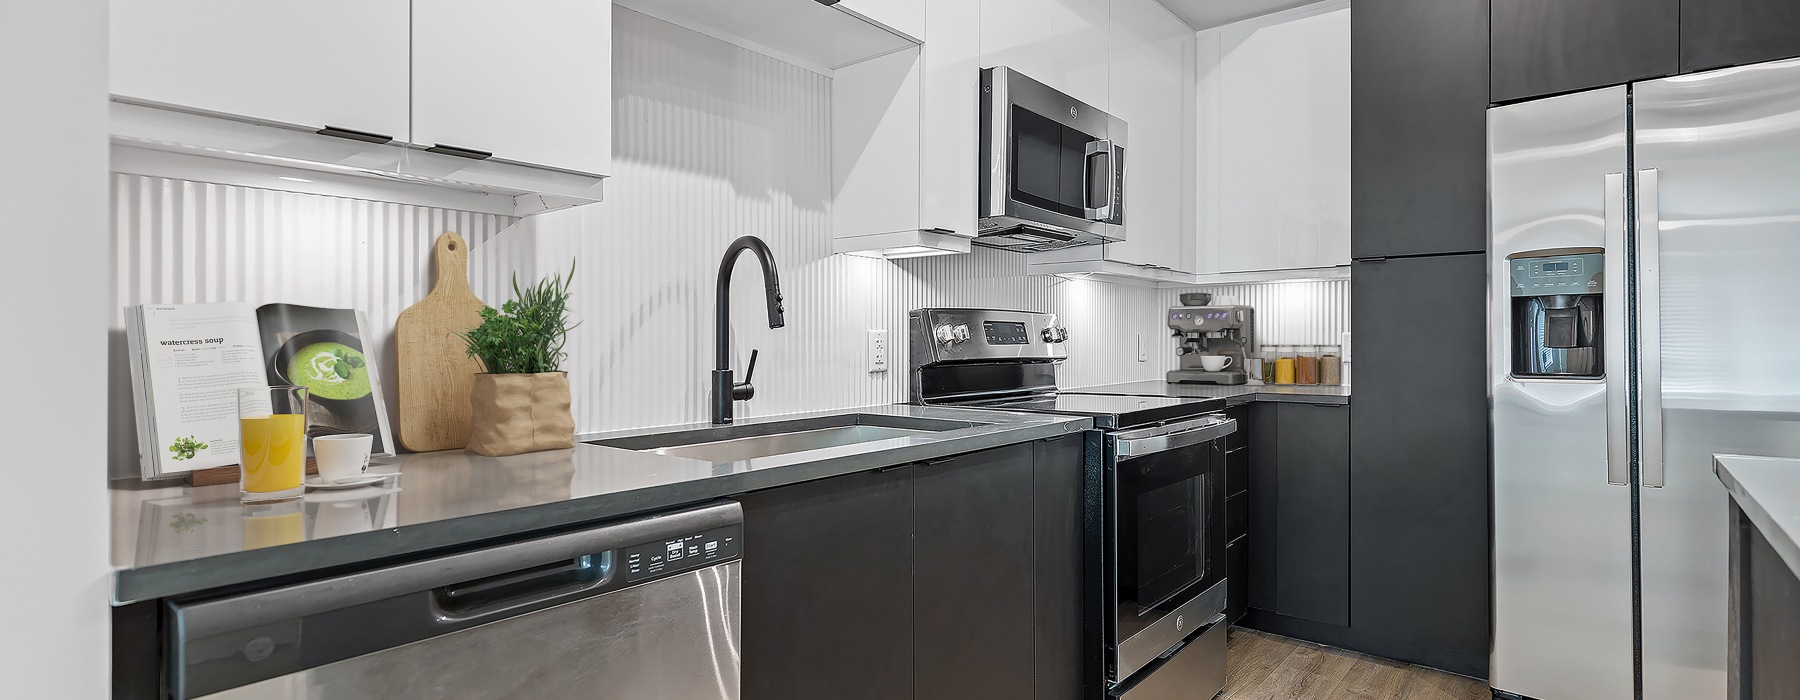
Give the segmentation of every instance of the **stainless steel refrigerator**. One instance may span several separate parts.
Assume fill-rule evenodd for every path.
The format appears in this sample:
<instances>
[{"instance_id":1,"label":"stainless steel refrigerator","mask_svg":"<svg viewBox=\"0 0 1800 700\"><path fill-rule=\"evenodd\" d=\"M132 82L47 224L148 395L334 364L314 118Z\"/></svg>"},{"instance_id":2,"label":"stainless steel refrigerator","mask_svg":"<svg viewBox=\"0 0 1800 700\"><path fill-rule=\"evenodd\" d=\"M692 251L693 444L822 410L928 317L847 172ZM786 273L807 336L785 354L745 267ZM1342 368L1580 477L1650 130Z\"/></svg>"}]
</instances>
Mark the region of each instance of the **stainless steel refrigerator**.
<instances>
[{"instance_id":1,"label":"stainless steel refrigerator","mask_svg":"<svg viewBox=\"0 0 1800 700\"><path fill-rule=\"evenodd\" d=\"M1656 700L1710 700L1727 696L1727 494L1711 472L1714 453L1800 456L1800 59L1724 69L1536 100L1490 109L1489 369L1493 434L1494 634L1490 683L1500 691L1542 700L1597 700L1640 696Z\"/></svg>"}]
</instances>

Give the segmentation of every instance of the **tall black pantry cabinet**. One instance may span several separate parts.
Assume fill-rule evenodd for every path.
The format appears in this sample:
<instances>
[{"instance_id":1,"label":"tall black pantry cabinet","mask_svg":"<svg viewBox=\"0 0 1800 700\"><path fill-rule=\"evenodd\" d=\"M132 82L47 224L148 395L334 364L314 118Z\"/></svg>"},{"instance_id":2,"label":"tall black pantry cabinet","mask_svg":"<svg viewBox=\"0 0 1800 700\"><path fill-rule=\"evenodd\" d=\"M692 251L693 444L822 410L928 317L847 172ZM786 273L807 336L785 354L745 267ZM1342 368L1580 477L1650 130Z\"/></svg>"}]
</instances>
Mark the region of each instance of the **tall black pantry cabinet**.
<instances>
[{"instance_id":1,"label":"tall black pantry cabinet","mask_svg":"<svg viewBox=\"0 0 1800 700\"><path fill-rule=\"evenodd\" d=\"M1485 389L1486 113L1490 97L1489 0L1357 0L1352 9L1352 324L1355 340L1354 398L1350 404L1349 601L1348 627L1312 627L1317 640L1478 677L1487 675L1490 631L1487 401Z\"/></svg>"}]
</instances>

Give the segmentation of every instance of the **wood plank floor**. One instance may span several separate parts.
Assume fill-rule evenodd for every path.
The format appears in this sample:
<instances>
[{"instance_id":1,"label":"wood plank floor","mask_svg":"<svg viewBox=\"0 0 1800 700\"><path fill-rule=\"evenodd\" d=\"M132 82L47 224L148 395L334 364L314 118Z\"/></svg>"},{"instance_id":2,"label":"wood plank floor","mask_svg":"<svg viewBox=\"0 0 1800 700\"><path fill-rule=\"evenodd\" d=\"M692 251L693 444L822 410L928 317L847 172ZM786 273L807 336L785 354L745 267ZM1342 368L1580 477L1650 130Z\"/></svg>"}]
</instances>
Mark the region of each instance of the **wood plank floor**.
<instances>
[{"instance_id":1,"label":"wood plank floor","mask_svg":"<svg viewBox=\"0 0 1800 700\"><path fill-rule=\"evenodd\" d=\"M1492 695L1486 682L1431 669L1241 628L1231 628L1228 639L1227 682L1220 699L1237 700L1489 700Z\"/></svg>"}]
</instances>

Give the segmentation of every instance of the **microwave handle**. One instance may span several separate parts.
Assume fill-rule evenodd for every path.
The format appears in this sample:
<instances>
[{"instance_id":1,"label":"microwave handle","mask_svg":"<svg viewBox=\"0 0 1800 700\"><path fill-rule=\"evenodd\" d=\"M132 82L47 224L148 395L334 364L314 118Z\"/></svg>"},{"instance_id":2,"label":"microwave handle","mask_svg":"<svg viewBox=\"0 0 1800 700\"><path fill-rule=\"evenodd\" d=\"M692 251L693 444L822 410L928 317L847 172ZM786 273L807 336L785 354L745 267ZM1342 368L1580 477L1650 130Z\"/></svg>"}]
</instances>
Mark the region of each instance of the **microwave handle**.
<instances>
[{"instance_id":1,"label":"microwave handle","mask_svg":"<svg viewBox=\"0 0 1800 700\"><path fill-rule=\"evenodd\" d=\"M1094 175L1093 156L1104 155L1107 164L1105 175L1107 185L1104 204L1098 207L1084 206L1085 218L1095 221L1108 221L1114 216L1114 203L1117 198L1118 179L1115 175L1117 164L1114 155L1114 142L1107 138L1087 143L1084 155L1083 180L1083 196L1085 200L1091 190L1091 179Z\"/></svg>"}]
</instances>

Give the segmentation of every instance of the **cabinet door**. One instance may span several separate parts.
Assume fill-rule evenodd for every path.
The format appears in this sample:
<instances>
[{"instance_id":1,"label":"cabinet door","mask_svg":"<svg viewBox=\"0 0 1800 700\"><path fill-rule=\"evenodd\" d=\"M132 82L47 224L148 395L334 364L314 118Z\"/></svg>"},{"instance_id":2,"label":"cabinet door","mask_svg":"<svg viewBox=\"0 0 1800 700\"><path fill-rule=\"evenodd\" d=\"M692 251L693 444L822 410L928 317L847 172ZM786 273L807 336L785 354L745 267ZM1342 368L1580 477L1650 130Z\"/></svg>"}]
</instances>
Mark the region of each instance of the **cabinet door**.
<instances>
[{"instance_id":1,"label":"cabinet door","mask_svg":"<svg viewBox=\"0 0 1800 700\"><path fill-rule=\"evenodd\" d=\"M1326 267L1350 263L1351 10L1342 8L1270 22L1244 22L1224 28L1216 70L1220 72L1217 125L1217 213L1203 234L1217 239L1211 271L1232 272Z\"/></svg>"},{"instance_id":2,"label":"cabinet door","mask_svg":"<svg viewBox=\"0 0 1800 700\"><path fill-rule=\"evenodd\" d=\"M1041 79L1047 84L1101 110L1110 112L1109 94L1111 37L1110 32L1110 8L1112 0L1050 0L1047 8L1052 20L1051 48L1054 71L1051 78Z\"/></svg>"},{"instance_id":3,"label":"cabinet door","mask_svg":"<svg viewBox=\"0 0 1800 700\"><path fill-rule=\"evenodd\" d=\"M1740 65L1800 56L1800 4L1789 0L1706 0L1680 3L1680 69L1684 73L1732 65Z\"/></svg>"},{"instance_id":4,"label":"cabinet door","mask_svg":"<svg viewBox=\"0 0 1800 700\"><path fill-rule=\"evenodd\" d=\"M1319 406L1295 403L1281 403L1277 405L1276 547L1275 611L1281 614L1342 627L1350 625L1350 557L1349 412L1345 406Z\"/></svg>"},{"instance_id":5,"label":"cabinet door","mask_svg":"<svg viewBox=\"0 0 1800 700\"><path fill-rule=\"evenodd\" d=\"M914 614L914 690L918 698L982 698L986 700L1027 700L1033 697L1034 655L1033 574L1033 445L1024 443L915 466L914 594L919 602ZM864 604L877 607L889 603L881 598L868 598Z\"/></svg>"},{"instance_id":6,"label":"cabinet door","mask_svg":"<svg viewBox=\"0 0 1800 700\"><path fill-rule=\"evenodd\" d=\"M1270 611L1278 610L1276 593L1277 567L1278 478L1279 473L1277 427L1279 403L1258 402L1249 404L1247 413L1250 430L1247 448L1250 461L1248 476L1249 519L1247 538L1248 606Z\"/></svg>"},{"instance_id":7,"label":"cabinet door","mask_svg":"<svg viewBox=\"0 0 1800 700\"><path fill-rule=\"evenodd\" d=\"M1488 0L1357 0L1352 17L1352 205L1351 250L1353 258L1482 251L1486 250L1486 108L1488 104Z\"/></svg>"},{"instance_id":8,"label":"cabinet door","mask_svg":"<svg viewBox=\"0 0 1800 700\"><path fill-rule=\"evenodd\" d=\"M865 472L753 493L740 497L745 512L745 550L742 599L742 697L746 700L837 700L850 697L883 700L913 699L913 577L912 564L913 496L911 468Z\"/></svg>"},{"instance_id":9,"label":"cabinet door","mask_svg":"<svg viewBox=\"0 0 1800 700\"><path fill-rule=\"evenodd\" d=\"M1055 87L1060 75L1060 65L1053 43L1052 0L979 0L980 67L1008 66L1027 76Z\"/></svg>"},{"instance_id":10,"label":"cabinet door","mask_svg":"<svg viewBox=\"0 0 1800 700\"><path fill-rule=\"evenodd\" d=\"M1082 690L1083 656L1083 521L1084 435L1073 435L1035 443L1033 474L1033 564L1035 584L1034 603L1036 660L1035 699L1040 700L1062 700L1079 697Z\"/></svg>"},{"instance_id":11,"label":"cabinet door","mask_svg":"<svg viewBox=\"0 0 1800 700\"><path fill-rule=\"evenodd\" d=\"M1485 360L1485 255L1473 254L1355 263L1352 278L1352 324L1357 330L1355 398L1351 404L1351 619L1358 631L1465 654L1473 668L1486 669L1490 637L1488 409Z\"/></svg>"},{"instance_id":12,"label":"cabinet door","mask_svg":"<svg viewBox=\"0 0 1800 700\"><path fill-rule=\"evenodd\" d=\"M611 28L613 5L586 0L433 0L412 5L412 142L427 147L442 145L492 154L492 158L595 175L609 174L611 143Z\"/></svg>"},{"instance_id":13,"label":"cabinet door","mask_svg":"<svg viewBox=\"0 0 1800 700\"><path fill-rule=\"evenodd\" d=\"M1491 98L1496 103L1617 84L1676 73L1679 61L1678 0L1491 0ZM1704 0L1701 5L1713 4L1717 0Z\"/></svg>"},{"instance_id":14,"label":"cabinet door","mask_svg":"<svg viewBox=\"0 0 1800 700\"><path fill-rule=\"evenodd\" d=\"M922 40L927 36L926 19L926 0L838 0L834 6L841 10L845 10L918 40Z\"/></svg>"},{"instance_id":15,"label":"cabinet door","mask_svg":"<svg viewBox=\"0 0 1800 700\"><path fill-rule=\"evenodd\" d=\"M1191 116L1192 85L1190 52L1195 35L1153 0L1116 0L1112 3L1108 112L1127 122L1126 241L1104 245L1107 260L1187 270L1192 266L1182 257L1182 235L1191 229L1185 214L1192 202L1192 123L1184 118Z\"/></svg>"},{"instance_id":16,"label":"cabinet door","mask_svg":"<svg viewBox=\"0 0 1800 700\"><path fill-rule=\"evenodd\" d=\"M339 127L405 140L408 136L408 0L317 0L313 2L246 2L242 0L113 0L110 4L110 86L113 94L127 99L310 129Z\"/></svg>"},{"instance_id":17,"label":"cabinet door","mask_svg":"<svg viewBox=\"0 0 1800 700\"><path fill-rule=\"evenodd\" d=\"M979 158L979 66L981 7L970 0L928 0L926 24L930 40L922 49L922 78L918 140L919 226L971 237L976 236Z\"/></svg>"}]
</instances>

